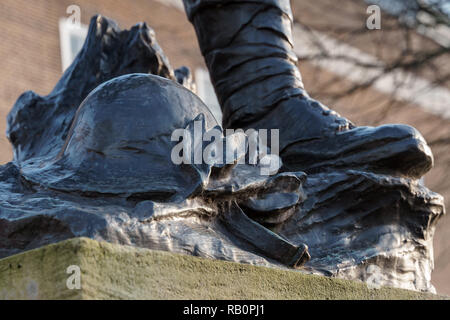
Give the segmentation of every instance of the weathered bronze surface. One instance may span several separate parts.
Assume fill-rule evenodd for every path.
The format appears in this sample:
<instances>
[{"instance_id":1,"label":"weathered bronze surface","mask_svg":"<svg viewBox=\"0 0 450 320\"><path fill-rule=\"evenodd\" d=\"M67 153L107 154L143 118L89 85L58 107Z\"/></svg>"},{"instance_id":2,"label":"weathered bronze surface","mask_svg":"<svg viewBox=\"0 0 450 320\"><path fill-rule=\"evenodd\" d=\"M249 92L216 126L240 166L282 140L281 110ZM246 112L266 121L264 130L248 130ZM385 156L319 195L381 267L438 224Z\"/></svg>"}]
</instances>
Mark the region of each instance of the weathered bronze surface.
<instances>
[{"instance_id":1,"label":"weathered bronze surface","mask_svg":"<svg viewBox=\"0 0 450 320\"><path fill-rule=\"evenodd\" d=\"M30 91L20 96L8 117L8 135L14 149L14 160L0 168L0 256L6 256L67 238L83 236L119 243L253 264L300 267L305 271L424 291L432 291L431 274L433 267L432 241L436 223L444 211L442 197L426 188L418 179L432 167L433 157L424 139L414 128L403 125L389 125L377 127L358 127L308 96L303 86L292 48L291 28L292 17L288 0L212 0L184 1L189 18L194 26L222 108L224 128L280 129L280 155L284 164L279 172L271 176L260 175L260 164L191 164L175 165L170 157L175 142L171 141L171 133L180 127L191 130L195 121L200 121L204 132L222 128L202 101L192 93L194 86L188 69L184 67L173 71L149 28L144 23L122 32L111 20L97 15L91 21L87 39L81 52L49 95L40 96ZM222 136L223 142L232 137Z\"/></svg>"}]
</instances>

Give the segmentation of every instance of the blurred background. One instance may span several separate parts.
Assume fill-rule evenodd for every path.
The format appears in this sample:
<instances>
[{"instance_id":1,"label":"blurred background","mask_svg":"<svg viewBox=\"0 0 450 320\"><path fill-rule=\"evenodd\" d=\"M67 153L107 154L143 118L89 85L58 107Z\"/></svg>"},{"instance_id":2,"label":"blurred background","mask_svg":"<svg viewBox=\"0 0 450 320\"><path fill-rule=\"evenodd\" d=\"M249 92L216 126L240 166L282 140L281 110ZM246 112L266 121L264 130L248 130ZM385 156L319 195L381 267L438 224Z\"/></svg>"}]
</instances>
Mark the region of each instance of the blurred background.
<instances>
[{"instance_id":1,"label":"blurred background","mask_svg":"<svg viewBox=\"0 0 450 320\"><path fill-rule=\"evenodd\" d=\"M384 123L402 123L414 126L422 133L432 148L436 166L423 178L426 186L444 196L447 210L450 203L450 0L314 0L291 0L295 18L294 31L295 50L306 89L312 97L322 102L359 125L378 125ZM30 89L41 95L48 94L82 46L90 18L98 13L113 19L125 30L142 20L153 28L159 43L173 67L188 66L194 74L198 94L220 119L220 110L199 49L193 28L186 18L181 0L137 0L129 1L107 0L0 0L0 27L3 36L0 42L0 165L12 159L11 147L6 137L6 116L21 93ZM435 264L432 280L438 292L450 295L450 217L446 216L439 222L434 240Z\"/></svg>"}]
</instances>

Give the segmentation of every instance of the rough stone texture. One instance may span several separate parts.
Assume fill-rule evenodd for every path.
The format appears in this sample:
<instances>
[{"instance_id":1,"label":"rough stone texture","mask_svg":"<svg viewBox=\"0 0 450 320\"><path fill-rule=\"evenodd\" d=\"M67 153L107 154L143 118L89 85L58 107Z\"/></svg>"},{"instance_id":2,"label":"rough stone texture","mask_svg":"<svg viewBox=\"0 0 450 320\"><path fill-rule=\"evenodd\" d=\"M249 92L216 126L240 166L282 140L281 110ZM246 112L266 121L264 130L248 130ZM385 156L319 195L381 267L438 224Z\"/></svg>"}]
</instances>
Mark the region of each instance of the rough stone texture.
<instances>
[{"instance_id":1,"label":"rough stone texture","mask_svg":"<svg viewBox=\"0 0 450 320\"><path fill-rule=\"evenodd\" d=\"M349 281L312 275L306 275L300 272L239 264L126 246L115 245L83 238L78 238L57 243L9 257L0 260L0 299L421 299L446 299L446 297L386 287L370 289L366 284L358 281ZM66 283L69 276L66 269L72 265L80 266L81 275L81 289L68 290Z\"/></svg>"}]
</instances>

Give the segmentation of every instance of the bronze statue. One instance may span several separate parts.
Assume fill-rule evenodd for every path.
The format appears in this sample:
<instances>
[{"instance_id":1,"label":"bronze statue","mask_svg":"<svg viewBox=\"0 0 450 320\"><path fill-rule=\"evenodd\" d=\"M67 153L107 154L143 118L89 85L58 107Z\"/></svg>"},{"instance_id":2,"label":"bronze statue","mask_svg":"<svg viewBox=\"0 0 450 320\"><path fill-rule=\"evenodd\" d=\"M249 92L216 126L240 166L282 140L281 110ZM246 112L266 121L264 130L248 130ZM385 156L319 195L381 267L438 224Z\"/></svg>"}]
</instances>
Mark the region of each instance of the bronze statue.
<instances>
[{"instance_id":1,"label":"bronze statue","mask_svg":"<svg viewBox=\"0 0 450 320\"><path fill-rule=\"evenodd\" d=\"M292 46L292 15L289 0L184 0L187 14L193 24L223 112L223 129L279 129L280 168L271 175L261 175L262 161L249 165L247 155L236 153L232 163L172 163L170 154L176 142L170 138L175 129L193 130L195 121L200 122L204 133L218 130L221 142L240 137L226 135L208 109L192 92L190 73L185 67L173 70L146 24L135 25L131 30L120 31L113 22L101 16L92 17L85 46L50 94L44 97L28 91L20 97L8 117L8 136L14 148L14 160L0 168L0 257L71 237L84 236L119 243L247 263L295 267L307 272L364 280L369 277L368 266L375 264L383 270L378 283L417 290L434 291L429 278L433 269L432 240L436 223L444 211L442 196L429 191L419 180L433 165L433 156L423 137L413 128L403 125L388 125L377 127L358 127L308 96L303 86Z\"/></svg>"}]
</instances>

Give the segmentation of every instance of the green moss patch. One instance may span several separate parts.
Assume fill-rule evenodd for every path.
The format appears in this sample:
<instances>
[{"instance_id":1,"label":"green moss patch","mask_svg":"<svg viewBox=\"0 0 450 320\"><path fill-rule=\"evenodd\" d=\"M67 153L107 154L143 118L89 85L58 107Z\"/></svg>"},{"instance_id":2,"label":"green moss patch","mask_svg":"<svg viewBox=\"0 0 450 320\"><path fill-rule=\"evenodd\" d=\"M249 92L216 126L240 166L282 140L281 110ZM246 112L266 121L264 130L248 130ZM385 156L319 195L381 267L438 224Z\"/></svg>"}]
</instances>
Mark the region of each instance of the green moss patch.
<instances>
[{"instance_id":1,"label":"green moss patch","mask_svg":"<svg viewBox=\"0 0 450 320\"><path fill-rule=\"evenodd\" d=\"M385 287L378 289L369 289L365 283L304 274L296 271L282 270L194 257L190 256L100 242L85 238L75 238L9 257L0 260L0 299L440 299L444 297L411 291ZM67 274L67 268L72 265L78 266L80 271L81 289L68 289L66 280L74 274Z\"/></svg>"}]
</instances>

